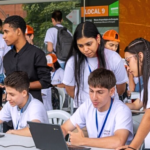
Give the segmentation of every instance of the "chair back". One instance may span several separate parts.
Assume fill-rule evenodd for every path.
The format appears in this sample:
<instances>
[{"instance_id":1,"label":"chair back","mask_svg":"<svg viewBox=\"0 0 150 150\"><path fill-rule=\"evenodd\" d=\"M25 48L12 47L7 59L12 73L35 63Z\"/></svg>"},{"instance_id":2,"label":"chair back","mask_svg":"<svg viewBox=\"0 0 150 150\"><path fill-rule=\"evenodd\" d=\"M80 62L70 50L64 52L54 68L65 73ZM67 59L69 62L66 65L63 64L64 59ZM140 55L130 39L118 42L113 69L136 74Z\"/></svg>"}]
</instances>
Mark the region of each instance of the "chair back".
<instances>
[{"instance_id":1,"label":"chair back","mask_svg":"<svg viewBox=\"0 0 150 150\"><path fill-rule=\"evenodd\" d=\"M56 124L61 125L72 116L69 114L69 113L62 110L49 110L51 111L47 111L49 122L51 124Z\"/></svg>"},{"instance_id":2,"label":"chair back","mask_svg":"<svg viewBox=\"0 0 150 150\"><path fill-rule=\"evenodd\" d=\"M59 90L58 91L60 96L60 109L62 109L65 99L65 93L64 88L55 87Z\"/></svg>"}]
</instances>

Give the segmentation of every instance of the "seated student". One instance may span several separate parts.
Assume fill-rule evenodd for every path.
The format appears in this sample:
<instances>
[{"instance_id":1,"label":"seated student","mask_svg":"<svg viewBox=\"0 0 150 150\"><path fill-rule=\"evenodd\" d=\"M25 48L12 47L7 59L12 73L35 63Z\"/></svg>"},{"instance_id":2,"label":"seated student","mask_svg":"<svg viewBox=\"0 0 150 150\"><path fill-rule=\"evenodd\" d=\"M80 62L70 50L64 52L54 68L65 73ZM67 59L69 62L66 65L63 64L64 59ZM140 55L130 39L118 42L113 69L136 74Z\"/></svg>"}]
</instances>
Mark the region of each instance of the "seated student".
<instances>
[{"instance_id":1,"label":"seated student","mask_svg":"<svg viewBox=\"0 0 150 150\"><path fill-rule=\"evenodd\" d=\"M105 68L101 68L95 70L90 74L88 79L90 100L85 101L76 111L71 118L62 125L62 129L64 136L68 133L70 134L70 141L72 145L81 146L85 146L107 148L116 148L120 145L124 145L126 142L130 142L132 140L133 134L133 128L132 117L131 112L127 106L119 100L117 99L113 99L110 97L114 94L115 90L116 80L114 74L109 70L103 69ZM85 127L86 125L89 137L89 138L84 137L82 130L79 128L81 128ZM76 128L78 129L78 133L73 133L72 131Z\"/></svg>"},{"instance_id":2,"label":"seated student","mask_svg":"<svg viewBox=\"0 0 150 150\"><path fill-rule=\"evenodd\" d=\"M4 85L6 90L7 96L7 101L8 101L4 106L0 112L0 124L4 122L4 121L8 122L8 121L12 120L14 128L14 130L9 130L7 133L19 135L24 136L31 136L27 123L27 121L38 122L44 123L48 123L48 117L45 109L42 103L38 100L34 98L33 98L31 94L29 94L29 82L30 82L27 74L24 72L18 71L20 72L14 72L6 77L4 81Z\"/></svg>"}]
</instances>

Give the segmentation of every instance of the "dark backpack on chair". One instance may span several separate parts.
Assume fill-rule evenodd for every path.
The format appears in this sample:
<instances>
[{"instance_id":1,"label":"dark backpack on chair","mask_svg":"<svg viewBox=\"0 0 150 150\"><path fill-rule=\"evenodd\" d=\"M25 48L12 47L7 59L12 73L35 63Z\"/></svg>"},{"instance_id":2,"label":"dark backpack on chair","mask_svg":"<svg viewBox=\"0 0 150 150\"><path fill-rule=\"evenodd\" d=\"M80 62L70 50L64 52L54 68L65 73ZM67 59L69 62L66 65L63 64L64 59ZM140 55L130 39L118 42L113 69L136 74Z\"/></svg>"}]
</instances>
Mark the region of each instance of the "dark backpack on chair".
<instances>
[{"instance_id":1,"label":"dark backpack on chair","mask_svg":"<svg viewBox=\"0 0 150 150\"><path fill-rule=\"evenodd\" d=\"M62 27L54 26L58 31L57 37L56 50L56 54L57 58L63 61L66 61L68 55L71 47L72 39L72 35L71 37L70 33L67 32L67 28L66 27Z\"/></svg>"},{"instance_id":2,"label":"dark backpack on chair","mask_svg":"<svg viewBox=\"0 0 150 150\"><path fill-rule=\"evenodd\" d=\"M58 89L53 86L51 88L51 97L53 109L60 109L60 99Z\"/></svg>"}]
</instances>

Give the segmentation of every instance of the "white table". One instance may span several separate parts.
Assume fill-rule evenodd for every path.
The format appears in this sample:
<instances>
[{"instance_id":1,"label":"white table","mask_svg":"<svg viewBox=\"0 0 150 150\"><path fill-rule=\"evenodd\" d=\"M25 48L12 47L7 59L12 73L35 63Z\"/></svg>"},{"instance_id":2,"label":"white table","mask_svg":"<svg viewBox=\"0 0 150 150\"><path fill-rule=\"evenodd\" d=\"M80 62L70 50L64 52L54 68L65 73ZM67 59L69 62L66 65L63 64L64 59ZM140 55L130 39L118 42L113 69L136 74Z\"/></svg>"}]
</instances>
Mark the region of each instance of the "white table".
<instances>
[{"instance_id":1,"label":"white table","mask_svg":"<svg viewBox=\"0 0 150 150\"><path fill-rule=\"evenodd\" d=\"M26 137L15 135L9 134L5 134L5 136L1 138L0 139L0 145L6 146L11 145L21 145L29 147L31 146L35 146L32 138L30 137ZM0 150L40 150L35 147L31 148L27 148L16 146L9 147L5 148L0 146ZM96 148L91 148L91 150L109 150L111 149ZM1 134L3 134L2 132Z\"/></svg>"}]
</instances>

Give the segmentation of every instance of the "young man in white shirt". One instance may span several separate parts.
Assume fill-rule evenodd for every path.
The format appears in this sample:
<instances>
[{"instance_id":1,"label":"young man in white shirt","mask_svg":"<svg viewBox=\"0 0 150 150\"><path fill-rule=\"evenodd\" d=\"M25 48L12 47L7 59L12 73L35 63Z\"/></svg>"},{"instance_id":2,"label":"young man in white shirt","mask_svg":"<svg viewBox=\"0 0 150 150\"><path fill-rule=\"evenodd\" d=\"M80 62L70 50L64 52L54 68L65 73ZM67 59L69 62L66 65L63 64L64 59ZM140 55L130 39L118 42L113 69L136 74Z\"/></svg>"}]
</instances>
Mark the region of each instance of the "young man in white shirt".
<instances>
[{"instance_id":1,"label":"young man in white shirt","mask_svg":"<svg viewBox=\"0 0 150 150\"><path fill-rule=\"evenodd\" d=\"M34 98L33 98L31 94L29 94L29 79L27 73L19 71L18 72L14 72L6 77L4 84L6 90L7 96L7 101L8 101L0 112L0 124L4 122L4 121L8 122L8 121L12 120L13 124L14 130L11 130L7 131L7 133L19 135L24 136L31 136L28 125L27 126L27 121L38 122L44 123L48 123L48 117L45 109L43 104L38 100Z\"/></svg>"},{"instance_id":2,"label":"young man in white shirt","mask_svg":"<svg viewBox=\"0 0 150 150\"><path fill-rule=\"evenodd\" d=\"M90 100L85 101L77 110L69 120L62 125L62 129L64 136L68 133L70 134L70 141L72 145L81 146L99 147L104 148L110 148L114 149L118 147L119 146L124 145L127 141L127 143L131 142L133 134L133 127L131 111L130 112L129 108L118 99L113 99L111 98L115 91L116 80L114 75L110 70L106 70L106 69L101 68L93 71L90 75L88 79ZM86 126L88 132L89 138L85 137L81 129L79 129L84 127ZM75 129L76 128L78 129L78 133L70 132Z\"/></svg>"},{"instance_id":3,"label":"young man in white shirt","mask_svg":"<svg viewBox=\"0 0 150 150\"><path fill-rule=\"evenodd\" d=\"M47 48L48 52L52 52L56 53L57 36L58 31L59 30L53 27L51 29L50 27L47 31L45 36L44 43L47 44ZM61 24L63 20L62 17L62 12L59 10L55 10L52 14L51 18L53 26L62 27L64 26ZM66 62L59 59L58 60L58 61L61 67L64 69L65 63ZM71 36L72 34L67 30L67 31L69 33L70 33Z\"/></svg>"}]
</instances>

